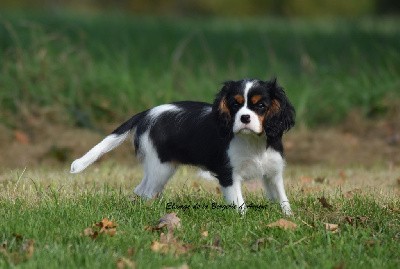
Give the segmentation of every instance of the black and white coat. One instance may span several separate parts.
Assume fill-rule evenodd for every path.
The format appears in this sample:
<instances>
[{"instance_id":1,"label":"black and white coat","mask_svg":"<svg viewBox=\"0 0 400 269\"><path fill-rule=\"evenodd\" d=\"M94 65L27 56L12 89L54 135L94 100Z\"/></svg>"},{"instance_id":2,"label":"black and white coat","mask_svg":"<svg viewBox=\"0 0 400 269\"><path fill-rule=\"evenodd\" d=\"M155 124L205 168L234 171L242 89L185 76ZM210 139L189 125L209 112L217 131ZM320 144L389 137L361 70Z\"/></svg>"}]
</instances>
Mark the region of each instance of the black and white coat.
<instances>
[{"instance_id":1,"label":"black and white coat","mask_svg":"<svg viewBox=\"0 0 400 269\"><path fill-rule=\"evenodd\" d=\"M124 123L82 157L74 161L71 166L71 173L79 173L95 161L102 155L118 146L131 135L137 155L144 167L144 177L139 185L135 188L134 192L141 197L152 198L162 191L165 185L180 164L185 164L198 166L209 171L218 179L227 203L234 203L241 211L246 210L241 189L241 180L255 178L262 178L264 183L267 197L271 200L279 202L285 214L291 214L291 208L285 192L283 180L284 159L283 154L282 135L294 125L295 111L282 89L275 80L267 81L245 79L243 80L226 82L218 94L213 104L189 101L184 101L161 105L137 114Z\"/></svg>"}]
</instances>

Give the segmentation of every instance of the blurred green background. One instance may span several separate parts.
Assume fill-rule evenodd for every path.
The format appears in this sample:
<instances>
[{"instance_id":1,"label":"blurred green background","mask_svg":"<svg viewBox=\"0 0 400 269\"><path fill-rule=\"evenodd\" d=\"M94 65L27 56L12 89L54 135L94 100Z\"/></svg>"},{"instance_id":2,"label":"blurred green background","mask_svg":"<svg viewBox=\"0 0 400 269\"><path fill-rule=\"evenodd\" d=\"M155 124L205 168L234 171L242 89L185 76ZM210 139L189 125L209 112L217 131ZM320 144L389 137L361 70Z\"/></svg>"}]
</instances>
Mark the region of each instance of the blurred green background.
<instances>
[{"instance_id":1,"label":"blurred green background","mask_svg":"<svg viewBox=\"0 0 400 269\"><path fill-rule=\"evenodd\" d=\"M31 123L43 118L49 123L58 123L87 128L122 121L132 114L161 103L187 99L211 102L223 81L252 77L267 79L276 76L296 107L298 124L310 127L325 125L337 125L355 111L366 119L386 117L395 111L399 104L400 86L400 21L397 15L400 10L398 1L361 0L357 1L278 0L224 1L196 0L132 1L127 0L109 1L102 0L70 1L17 1L3 0L0 5L0 124L11 129L28 129Z\"/></svg>"}]
</instances>

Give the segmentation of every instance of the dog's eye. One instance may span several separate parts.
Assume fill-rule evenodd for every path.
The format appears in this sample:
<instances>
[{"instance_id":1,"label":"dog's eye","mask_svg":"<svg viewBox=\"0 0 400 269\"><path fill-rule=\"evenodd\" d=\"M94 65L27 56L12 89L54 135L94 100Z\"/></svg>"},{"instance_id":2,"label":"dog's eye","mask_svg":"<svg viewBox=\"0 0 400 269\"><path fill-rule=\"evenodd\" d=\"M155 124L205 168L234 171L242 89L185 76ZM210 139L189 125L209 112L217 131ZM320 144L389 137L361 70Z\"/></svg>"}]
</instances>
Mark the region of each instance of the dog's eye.
<instances>
[{"instance_id":1,"label":"dog's eye","mask_svg":"<svg viewBox=\"0 0 400 269\"><path fill-rule=\"evenodd\" d=\"M266 107L264 103L261 102L257 104L256 107L262 109Z\"/></svg>"},{"instance_id":2,"label":"dog's eye","mask_svg":"<svg viewBox=\"0 0 400 269\"><path fill-rule=\"evenodd\" d=\"M239 102L235 101L233 104L233 107L238 108L241 104Z\"/></svg>"}]
</instances>

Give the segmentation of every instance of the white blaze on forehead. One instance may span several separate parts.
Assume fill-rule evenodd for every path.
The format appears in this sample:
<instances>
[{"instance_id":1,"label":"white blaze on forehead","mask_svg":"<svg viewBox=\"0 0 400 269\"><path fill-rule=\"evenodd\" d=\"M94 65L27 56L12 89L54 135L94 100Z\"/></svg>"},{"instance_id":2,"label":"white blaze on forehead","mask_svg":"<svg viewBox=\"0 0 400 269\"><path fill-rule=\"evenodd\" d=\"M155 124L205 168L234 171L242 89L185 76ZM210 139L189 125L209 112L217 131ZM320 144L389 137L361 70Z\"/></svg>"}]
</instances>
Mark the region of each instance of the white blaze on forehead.
<instances>
[{"instance_id":1,"label":"white blaze on forehead","mask_svg":"<svg viewBox=\"0 0 400 269\"><path fill-rule=\"evenodd\" d=\"M236 133L243 130L245 132L252 131L256 133L261 133L263 129L262 128L262 124L259 119L256 113L248 108L248 94L250 90L254 85L254 81L248 81L250 82L246 82L243 95L245 100L244 105L236 114L233 128L233 132ZM241 120L241 116L243 115L249 115L250 117L250 122L247 124L242 123Z\"/></svg>"},{"instance_id":2,"label":"white blaze on forehead","mask_svg":"<svg viewBox=\"0 0 400 269\"><path fill-rule=\"evenodd\" d=\"M245 102L246 105L247 107L247 103L248 93L250 89L253 85L254 83L251 81L247 82L246 82L245 88L244 90L244 94Z\"/></svg>"}]
</instances>

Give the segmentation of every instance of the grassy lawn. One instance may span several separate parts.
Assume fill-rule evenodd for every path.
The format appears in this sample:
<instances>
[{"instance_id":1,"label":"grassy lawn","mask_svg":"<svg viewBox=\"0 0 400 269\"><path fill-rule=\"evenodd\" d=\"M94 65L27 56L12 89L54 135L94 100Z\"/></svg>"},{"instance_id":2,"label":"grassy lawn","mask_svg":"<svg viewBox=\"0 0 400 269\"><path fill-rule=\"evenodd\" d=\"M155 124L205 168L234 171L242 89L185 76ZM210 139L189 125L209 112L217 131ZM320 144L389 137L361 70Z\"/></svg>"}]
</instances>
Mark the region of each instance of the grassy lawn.
<instances>
[{"instance_id":1,"label":"grassy lawn","mask_svg":"<svg viewBox=\"0 0 400 269\"><path fill-rule=\"evenodd\" d=\"M279 205L266 202L262 197L260 189L246 192L247 204L252 203L262 208L250 208L245 216L241 216L234 210L213 207L213 203L224 205L221 195L217 190L215 182L200 180L192 169L182 168L168 186L162 198L151 201L142 201L133 197L130 192L140 178L141 170L136 166L132 168L125 167L117 168L112 163L104 163L80 176L72 176L53 169L38 169L23 171L4 172L1 177L0 214L3 220L0 224L0 239L3 245L0 249L0 268L12 268L16 265L25 268L116 268L117 264L126 268L135 263L136 268L160 268L164 266L180 266L186 264L191 268L246 268L250 267L295 268L315 267L320 268L396 268L400 261L398 254L400 239L400 201L398 196L387 196L387 192L343 192L340 188L322 184L328 189L306 193L296 185L299 175L313 171L295 168L288 171L287 184L295 216L287 219L298 226L294 229L273 228L266 226L282 218ZM180 219L181 227L174 230L172 243L166 243L161 250L153 249L155 244L162 241L161 233L168 234L168 228L152 231L146 230L146 227L156 225L161 217L174 211ZM115 236L103 232L94 239L85 235L85 228L99 229L92 225L99 222L106 217L117 224ZM339 228L326 229L326 223L337 224ZM328 204L321 203L318 198L325 196ZM378 175L381 170L377 169L371 177Z\"/></svg>"}]
</instances>

